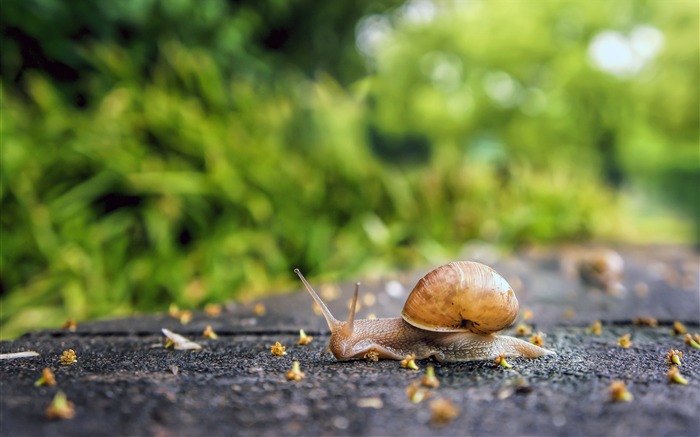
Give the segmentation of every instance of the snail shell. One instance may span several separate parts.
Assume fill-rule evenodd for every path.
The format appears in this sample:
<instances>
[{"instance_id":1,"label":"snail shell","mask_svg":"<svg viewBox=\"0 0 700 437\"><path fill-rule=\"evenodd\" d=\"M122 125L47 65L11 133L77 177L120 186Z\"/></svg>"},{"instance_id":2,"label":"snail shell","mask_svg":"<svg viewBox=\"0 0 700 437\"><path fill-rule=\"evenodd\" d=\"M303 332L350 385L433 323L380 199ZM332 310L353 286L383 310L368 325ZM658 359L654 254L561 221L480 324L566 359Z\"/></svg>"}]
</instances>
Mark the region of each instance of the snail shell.
<instances>
[{"instance_id":1,"label":"snail shell","mask_svg":"<svg viewBox=\"0 0 700 437\"><path fill-rule=\"evenodd\" d=\"M514 292L506 280L490 267L475 262L459 261L442 266L425 275L417 284L405 303L402 313L403 319L410 324L424 330L449 332L470 331L477 334L491 334L506 328L514 322L518 315L519 305Z\"/></svg>"}]
</instances>

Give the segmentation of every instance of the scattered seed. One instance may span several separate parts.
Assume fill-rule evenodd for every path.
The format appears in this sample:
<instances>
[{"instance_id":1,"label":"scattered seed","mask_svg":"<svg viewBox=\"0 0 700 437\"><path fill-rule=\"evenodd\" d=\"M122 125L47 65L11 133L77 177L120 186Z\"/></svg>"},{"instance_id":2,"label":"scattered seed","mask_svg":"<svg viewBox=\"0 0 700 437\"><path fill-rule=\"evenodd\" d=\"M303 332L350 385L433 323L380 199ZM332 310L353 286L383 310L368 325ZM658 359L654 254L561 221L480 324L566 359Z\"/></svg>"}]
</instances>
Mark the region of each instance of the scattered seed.
<instances>
[{"instance_id":1,"label":"scattered seed","mask_svg":"<svg viewBox=\"0 0 700 437\"><path fill-rule=\"evenodd\" d=\"M219 304L217 304L210 303L205 305L204 310L206 314L210 317L219 317L221 314L222 310L222 306Z\"/></svg>"},{"instance_id":2,"label":"scattered seed","mask_svg":"<svg viewBox=\"0 0 700 437\"><path fill-rule=\"evenodd\" d=\"M421 380L421 384L426 387L435 388L439 387L440 383L435 374L433 365L426 368L426 374Z\"/></svg>"},{"instance_id":3,"label":"scattered seed","mask_svg":"<svg viewBox=\"0 0 700 437\"><path fill-rule=\"evenodd\" d=\"M666 362L670 364L674 364L680 366L683 355L683 353L677 350L675 350L671 348L668 353L666 358Z\"/></svg>"},{"instance_id":4,"label":"scattered seed","mask_svg":"<svg viewBox=\"0 0 700 437\"><path fill-rule=\"evenodd\" d=\"M529 308L525 308L522 316L523 321L529 321L533 319L534 315L533 311Z\"/></svg>"},{"instance_id":5,"label":"scattered seed","mask_svg":"<svg viewBox=\"0 0 700 437\"><path fill-rule=\"evenodd\" d=\"M272 354L277 356L281 356L286 355L286 350L285 352L286 347L282 345L278 340L270 349Z\"/></svg>"},{"instance_id":6,"label":"scattered seed","mask_svg":"<svg viewBox=\"0 0 700 437\"><path fill-rule=\"evenodd\" d=\"M629 392L626 385L624 381L620 380L614 380L610 385L609 389L611 397L613 402L629 402L634 399L633 395Z\"/></svg>"},{"instance_id":7,"label":"scattered seed","mask_svg":"<svg viewBox=\"0 0 700 437\"><path fill-rule=\"evenodd\" d=\"M75 413L74 404L68 400L64 392L62 391L58 391L50 404L45 411L45 416L50 419L70 419L74 417Z\"/></svg>"},{"instance_id":8,"label":"scattered seed","mask_svg":"<svg viewBox=\"0 0 700 437\"><path fill-rule=\"evenodd\" d=\"M60 361L62 365L70 365L76 362L77 362L77 358L76 354L73 349L69 349L65 351L62 354Z\"/></svg>"},{"instance_id":9,"label":"scattered seed","mask_svg":"<svg viewBox=\"0 0 700 437\"><path fill-rule=\"evenodd\" d=\"M638 317L633 320L633 324L640 326L658 327L658 322L655 318L649 317Z\"/></svg>"},{"instance_id":10,"label":"scattered seed","mask_svg":"<svg viewBox=\"0 0 700 437\"><path fill-rule=\"evenodd\" d=\"M300 329L300 334L299 339L297 343L297 345L306 345L310 343L313 339L313 337L306 334L303 329Z\"/></svg>"},{"instance_id":11,"label":"scattered seed","mask_svg":"<svg viewBox=\"0 0 700 437\"><path fill-rule=\"evenodd\" d=\"M266 315L266 308L264 304L260 302L259 302L254 305L253 310L254 314L258 317L262 317Z\"/></svg>"},{"instance_id":12,"label":"scattered seed","mask_svg":"<svg viewBox=\"0 0 700 437\"><path fill-rule=\"evenodd\" d=\"M422 402L426 398L430 396L430 394L427 389L422 387L418 381L415 381L406 388L406 393L408 398L411 402L416 404Z\"/></svg>"},{"instance_id":13,"label":"scattered seed","mask_svg":"<svg viewBox=\"0 0 700 437\"><path fill-rule=\"evenodd\" d=\"M544 334L541 332L539 332L529 338L529 342L537 346L542 347L544 344L544 338L543 340Z\"/></svg>"},{"instance_id":14,"label":"scattered seed","mask_svg":"<svg viewBox=\"0 0 700 437\"><path fill-rule=\"evenodd\" d=\"M193 315L191 311L187 310L183 310L179 308L177 304L171 303L168 310L169 315L173 318L178 319L182 325L189 323L192 319Z\"/></svg>"},{"instance_id":15,"label":"scattered seed","mask_svg":"<svg viewBox=\"0 0 700 437\"><path fill-rule=\"evenodd\" d=\"M42 372L42 376L35 382L34 386L42 386L46 385L48 386L52 386L56 384L55 376L53 372L50 368L44 368Z\"/></svg>"},{"instance_id":16,"label":"scattered seed","mask_svg":"<svg viewBox=\"0 0 700 437\"><path fill-rule=\"evenodd\" d=\"M627 348L631 347L632 343L631 338L631 334L628 333L618 338L618 340L617 345L623 348Z\"/></svg>"},{"instance_id":17,"label":"scattered seed","mask_svg":"<svg viewBox=\"0 0 700 437\"><path fill-rule=\"evenodd\" d=\"M379 359L379 353L373 350L371 350L364 355L364 358L369 362L377 362Z\"/></svg>"},{"instance_id":18,"label":"scattered seed","mask_svg":"<svg viewBox=\"0 0 700 437\"><path fill-rule=\"evenodd\" d=\"M450 422L458 416L460 412L458 408L448 399L436 399L430 403L430 407L432 415L431 419L432 423L438 426L443 426Z\"/></svg>"},{"instance_id":19,"label":"scattered seed","mask_svg":"<svg viewBox=\"0 0 700 437\"><path fill-rule=\"evenodd\" d=\"M516 336L523 337L528 336L532 334L532 327L526 324L522 323L521 323L516 326L515 331Z\"/></svg>"},{"instance_id":20,"label":"scattered seed","mask_svg":"<svg viewBox=\"0 0 700 437\"><path fill-rule=\"evenodd\" d=\"M512 368L512 365L508 363L505 359L505 355L503 354L501 354L494 360L495 364L501 367L508 368Z\"/></svg>"},{"instance_id":21,"label":"scattered seed","mask_svg":"<svg viewBox=\"0 0 700 437\"><path fill-rule=\"evenodd\" d=\"M218 339L218 335L216 333L213 329L211 325L207 325L203 333L203 337L206 338L214 339Z\"/></svg>"},{"instance_id":22,"label":"scattered seed","mask_svg":"<svg viewBox=\"0 0 700 437\"><path fill-rule=\"evenodd\" d=\"M683 335L687 333L687 330L683 323L679 321L674 321L672 328L674 336L675 335Z\"/></svg>"},{"instance_id":23,"label":"scattered seed","mask_svg":"<svg viewBox=\"0 0 700 437\"><path fill-rule=\"evenodd\" d=\"M696 333L695 333L692 337L690 333L686 333L685 337L684 339L685 343L694 348L699 349L700 349L700 334Z\"/></svg>"},{"instance_id":24,"label":"scattered seed","mask_svg":"<svg viewBox=\"0 0 700 437\"><path fill-rule=\"evenodd\" d=\"M74 332L77 330L77 324L75 320L73 319L69 319L62 325L62 329L67 331Z\"/></svg>"},{"instance_id":25,"label":"scattered seed","mask_svg":"<svg viewBox=\"0 0 700 437\"><path fill-rule=\"evenodd\" d=\"M683 376L680 372L677 366L673 366L668 370L667 374L667 378L669 381L677 383L683 385L687 385L689 381L685 378Z\"/></svg>"},{"instance_id":26,"label":"scattered seed","mask_svg":"<svg viewBox=\"0 0 700 437\"><path fill-rule=\"evenodd\" d=\"M401 361L401 367L404 368L408 368L414 370L419 370L419 368L415 362L415 355L411 354L412 355L407 355L405 359Z\"/></svg>"},{"instance_id":27,"label":"scattered seed","mask_svg":"<svg viewBox=\"0 0 700 437\"><path fill-rule=\"evenodd\" d=\"M587 333L594 335L602 335L602 322L600 321L594 321L587 329Z\"/></svg>"},{"instance_id":28,"label":"scattered seed","mask_svg":"<svg viewBox=\"0 0 700 437\"><path fill-rule=\"evenodd\" d=\"M180 314L179 320L182 325L185 325L192 321L193 316L192 312L188 310L182 310Z\"/></svg>"},{"instance_id":29,"label":"scattered seed","mask_svg":"<svg viewBox=\"0 0 700 437\"><path fill-rule=\"evenodd\" d=\"M292 369L288 371L285 375L288 380L300 381L300 380L304 379L305 375L305 373L300 370L300 366L299 361L294 360L296 361L293 361L293 365Z\"/></svg>"}]
</instances>

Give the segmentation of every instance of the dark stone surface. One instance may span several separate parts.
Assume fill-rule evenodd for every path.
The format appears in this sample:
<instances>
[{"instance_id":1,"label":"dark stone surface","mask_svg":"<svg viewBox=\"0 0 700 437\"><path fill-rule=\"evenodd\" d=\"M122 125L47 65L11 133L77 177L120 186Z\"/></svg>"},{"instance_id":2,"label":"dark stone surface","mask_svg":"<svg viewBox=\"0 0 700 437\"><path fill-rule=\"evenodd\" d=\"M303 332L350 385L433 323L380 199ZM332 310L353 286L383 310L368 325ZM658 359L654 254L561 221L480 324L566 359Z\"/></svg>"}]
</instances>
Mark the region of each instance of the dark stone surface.
<instances>
[{"instance_id":1,"label":"dark stone surface","mask_svg":"<svg viewBox=\"0 0 700 437\"><path fill-rule=\"evenodd\" d=\"M672 320L682 320L691 332L699 331L698 254L681 248L617 248L626 262L624 285L629 291L613 295L587 287L560 267L579 256L574 248L524 252L509 258L496 257L485 248L468 257L487 260L515 286L522 306L532 309L537 328L546 332L545 345L559 355L533 360L511 358L512 370L500 368L488 361L447 364L419 361L420 371L402 370L398 362L336 362L331 355L319 356L329 340L324 321L310 311L310 298L304 292L266 299L266 316L253 316L252 305L231 306L220 317L210 318L199 312L187 326L163 314L81 324L77 332L43 331L0 343L0 353L36 349L40 357L0 361L0 434L4 436L43 435L625 435L700 435L700 351L686 346L681 337L670 334ZM386 281L366 281L362 294L374 294L376 303L359 311L384 316L398 316L404 298L396 284L389 286L395 296L388 295ZM434 365L441 384L424 402L415 405L408 400L404 389L423 375L426 365ZM76 406L76 418L60 421L46 420L43 411L60 388ZM441 428L431 423L429 403L438 398L449 399L462 410L457 418ZM690 383L684 386L667 382L665 356L671 346L684 352L681 370ZM204 347L199 351L164 350L163 326L196 340ZM617 378L626 381L635 400L628 403L611 403L608 385ZM55 387L33 387L44 366L54 369L58 383ZM307 378L297 383L283 377L293 360L299 360ZM338 318L345 318L344 305L353 287L342 287L344 296L330 303ZM59 364L62 350L75 349L79 362L69 366ZM631 322L640 315L659 318L659 327L637 326ZM309 346L296 346L299 327L316 337ZM286 357L274 357L268 348L277 340L288 346ZM586 326L593 320L603 320L603 335L586 334ZM617 337L631 332L633 346L626 350L617 346ZM220 336L217 340L200 338L205 325L211 324ZM407 287L425 272L399 279ZM529 387L517 390L516 382L525 380Z\"/></svg>"}]
</instances>

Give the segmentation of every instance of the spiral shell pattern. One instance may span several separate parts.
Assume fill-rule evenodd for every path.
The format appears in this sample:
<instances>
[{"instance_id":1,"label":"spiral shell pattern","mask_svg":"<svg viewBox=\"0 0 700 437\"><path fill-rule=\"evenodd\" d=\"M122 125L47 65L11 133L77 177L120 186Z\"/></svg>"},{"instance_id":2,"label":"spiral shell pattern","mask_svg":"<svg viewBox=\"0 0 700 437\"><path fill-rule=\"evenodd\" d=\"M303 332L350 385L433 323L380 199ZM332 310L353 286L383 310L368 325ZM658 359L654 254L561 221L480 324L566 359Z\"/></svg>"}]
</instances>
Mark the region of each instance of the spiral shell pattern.
<instances>
[{"instance_id":1,"label":"spiral shell pattern","mask_svg":"<svg viewBox=\"0 0 700 437\"><path fill-rule=\"evenodd\" d=\"M519 305L513 290L504 278L490 267L476 262L458 261L441 266L425 275L417 284L407 299L401 315L405 321L416 327L424 330L450 332L469 331L478 334L490 334L500 331L513 323L518 315Z\"/></svg>"}]
</instances>

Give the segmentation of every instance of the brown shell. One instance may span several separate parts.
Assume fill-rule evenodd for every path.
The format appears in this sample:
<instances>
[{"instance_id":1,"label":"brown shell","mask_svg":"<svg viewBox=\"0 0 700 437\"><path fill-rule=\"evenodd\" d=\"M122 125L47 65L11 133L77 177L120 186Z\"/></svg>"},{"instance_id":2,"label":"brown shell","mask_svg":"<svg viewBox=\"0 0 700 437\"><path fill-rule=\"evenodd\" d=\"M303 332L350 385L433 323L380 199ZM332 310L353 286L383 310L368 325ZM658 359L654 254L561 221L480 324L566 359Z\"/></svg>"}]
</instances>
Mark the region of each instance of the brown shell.
<instances>
[{"instance_id":1,"label":"brown shell","mask_svg":"<svg viewBox=\"0 0 700 437\"><path fill-rule=\"evenodd\" d=\"M402 315L405 321L418 328L433 331L469 331L479 334L490 334L501 330L512 324L518 315L519 305L514 292L506 280L490 267L475 262L459 261L442 266L430 272L419 281L405 303Z\"/></svg>"}]
</instances>

